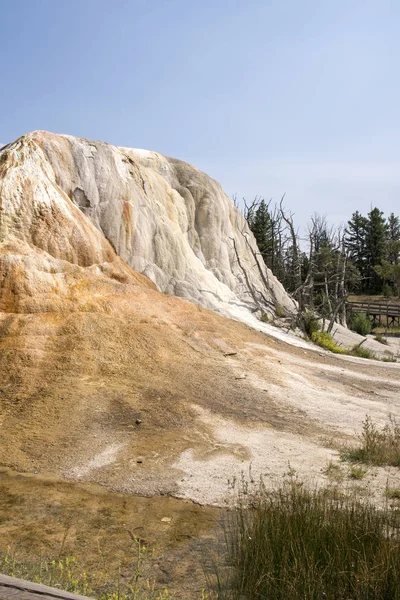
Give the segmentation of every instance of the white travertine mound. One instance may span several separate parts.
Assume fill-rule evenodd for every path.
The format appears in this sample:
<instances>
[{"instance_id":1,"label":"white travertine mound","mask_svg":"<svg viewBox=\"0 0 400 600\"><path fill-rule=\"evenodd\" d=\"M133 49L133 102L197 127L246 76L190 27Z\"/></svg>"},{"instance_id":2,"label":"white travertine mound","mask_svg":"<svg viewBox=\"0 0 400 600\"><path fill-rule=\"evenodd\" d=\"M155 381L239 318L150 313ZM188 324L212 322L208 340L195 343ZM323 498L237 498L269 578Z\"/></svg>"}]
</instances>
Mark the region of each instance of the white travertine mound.
<instances>
[{"instance_id":1,"label":"white travertine mound","mask_svg":"<svg viewBox=\"0 0 400 600\"><path fill-rule=\"evenodd\" d=\"M116 147L105 143L43 132L36 132L24 136L0 152L0 244L21 243L45 252L55 259L85 267L112 261L115 252L133 269L148 276L161 291L179 296L225 314L245 320L255 308L272 311L277 305L289 312L294 311L294 304L281 285L263 263L247 223L217 182L190 165L153 152Z\"/></svg>"}]
</instances>

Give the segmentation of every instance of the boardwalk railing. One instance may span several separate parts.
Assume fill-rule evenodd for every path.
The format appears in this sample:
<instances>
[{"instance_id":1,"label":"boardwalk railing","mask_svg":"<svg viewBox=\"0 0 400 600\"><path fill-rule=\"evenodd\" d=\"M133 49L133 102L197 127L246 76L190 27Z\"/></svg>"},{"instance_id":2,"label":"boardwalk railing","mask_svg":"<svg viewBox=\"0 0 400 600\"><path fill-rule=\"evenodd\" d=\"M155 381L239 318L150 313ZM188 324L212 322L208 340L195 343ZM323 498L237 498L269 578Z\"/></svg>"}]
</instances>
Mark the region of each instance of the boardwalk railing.
<instances>
[{"instance_id":1,"label":"boardwalk railing","mask_svg":"<svg viewBox=\"0 0 400 600\"><path fill-rule=\"evenodd\" d=\"M89 598L63 591L58 589L27 581L0 574L0 600L91 600Z\"/></svg>"},{"instance_id":2,"label":"boardwalk railing","mask_svg":"<svg viewBox=\"0 0 400 600\"><path fill-rule=\"evenodd\" d=\"M347 302L347 308L353 312L365 313L373 318L374 325L379 324L389 326L400 326L400 303L382 302L360 302L356 301L354 302Z\"/></svg>"}]
</instances>

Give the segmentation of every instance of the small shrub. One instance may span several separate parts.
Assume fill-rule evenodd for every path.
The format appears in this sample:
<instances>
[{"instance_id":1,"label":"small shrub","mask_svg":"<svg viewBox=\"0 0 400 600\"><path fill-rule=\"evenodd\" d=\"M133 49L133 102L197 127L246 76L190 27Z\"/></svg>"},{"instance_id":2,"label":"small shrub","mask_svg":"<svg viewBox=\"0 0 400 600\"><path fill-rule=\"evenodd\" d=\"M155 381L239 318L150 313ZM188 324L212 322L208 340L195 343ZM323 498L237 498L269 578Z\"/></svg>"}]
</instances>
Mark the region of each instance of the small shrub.
<instances>
[{"instance_id":1,"label":"small shrub","mask_svg":"<svg viewBox=\"0 0 400 600\"><path fill-rule=\"evenodd\" d=\"M400 501L400 488L386 488L385 493L386 496L391 499L399 499Z\"/></svg>"},{"instance_id":2,"label":"small shrub","mask_svg":"<svg viewBox=\"0 0 400 600\"><path fill-rule=\"evenodd\" d=\"M372 327L372 322L369 316L363 313L351 313L349 321L349 328L359 334L365 336L371 333Z\"/></svg>"},{"instance_id":3,"label":"small shrub","mask_svg":"<svg viewBox=\"0 0 400 600\"><path fill-rule=\"evenodd\" d=\"M387 298L395 296L394 295L394 291L392 287L389 284L385 284L382 289L382 292L383 296Z\"/></svg>"},{"instance_id":4,"label":"small shrub","mask_svg":"<svg viewBox=\"0 0 400 600\"><path fill-rule=\"evenodd\" d=\"M374 338L376 341L384 345L388 345L388 342L386 338L382 335L378 333L377 333Z\"/></svg>"},{"instance_id":5,"label":"small shrub","mask_svg":"<svg viewBox=\"0 0 400 600\"><path fill-rule=\"evenodd\" d=\"M397 362L397 358L393 355L395 354L390 354L383 356L381 359L382 362L388 362L393 363Z\"/></svg>"},{"instance_id":6,"label":"small shrub","mask_svg":"<svg viewBox=\"0 0 400 600\"><path fill-rule=\"evenodd\" d=\"M286 316L286 311L279 305L278 304L275 308L275 313L278 318L282 318Z\"/></svg>"},{"instance_id":7,"label":"small shrub","mask_svg":"<svg viewBox=\"0 0 400 600\"><path fill-rule=\"evenodd\" d=\"M390 416L389 423L380 430L373 422L371 418L367 415L362 425L362 432L360 436L361 445L346 449L341 456L343 460L347 460L351 462L358 462L377 465L390 465L400 467L400 425L398 425L394 417Z\"/></svg>"},{"instance_id":8,"label":"small shrub","mask_svg":"<svg viewBox=\"0 0 400 600\"><path fill-rule=\"evenodd\" d=\"M302 316L303 323L305 332L311 339L313 334L321 330L321 326L319 321L319 317L311 311L305 311Z\"/></svg>"},{"instance_id":9,"label":"small shrub","mask_svg":"<svg viewBox=\"0 0 400 600\"><path fill-rule=\"evenodd\" d=\"M352 466L349 473L349 478L358 480L362 479L365 475L367 471L363 468L360 466Z\"/></svg>"},{"instance_id":10,"label":"small shrub","mask_svg":"<svg viewBox=\"0 0 400 600\"><path fill-rule=\"evenodd\" d=\"M267 313L263 312L260 319L262 322L267 323L269 322L269 317Z\"/></svg>"},{"instance_id":11,"label":"small shrub","mask_svg":"<svg viewBox=\"0 0 400 600\"><path fill-rule=\"evenodd\" d=\"M336 463L330 460L326 467L322 472L330 479L337 481L341 481L343 479L344 475L341 467L340 464Z\"/></svg>"},{"instance_id":12,"label":"small shrub","mask_svg":"<svg viewBox=\"0 0 400 600\"><path fill-rule=\"evenodd\" d=\"M311 338L313 342L325 349L337 354L346 354L346 351L342 348L336 345L331 335L324 331L317 331L312 334Z\"/></svg>"},{"instance_id":13,"label":"small shrub","mask_svg":"<svg viewBox=\"0 0 400 600\"><path fill-rule=\"evenodd\" d=\"M362 358L371 359L375 358L375 354L370 350L358 344L354 345L356 346L353 346L350 352L351 355L356 356Z\"/></svg>"}]
</instances>

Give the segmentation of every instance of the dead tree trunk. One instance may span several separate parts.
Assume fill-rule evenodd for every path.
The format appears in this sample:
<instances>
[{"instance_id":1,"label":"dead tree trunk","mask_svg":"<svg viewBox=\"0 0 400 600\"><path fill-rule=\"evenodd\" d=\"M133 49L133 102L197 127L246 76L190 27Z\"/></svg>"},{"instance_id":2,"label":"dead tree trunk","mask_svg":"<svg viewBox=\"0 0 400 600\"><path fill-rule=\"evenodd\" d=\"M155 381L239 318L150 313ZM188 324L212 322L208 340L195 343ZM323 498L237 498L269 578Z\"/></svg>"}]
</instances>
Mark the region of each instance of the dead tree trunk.
<instances>
[{"instance_id":1,"label":"dead tree trunk","mask_svg":"<svg viewBox=\"0 0 400 600\"><path fill-rule=\"evenodd\" d=\"M284 196L283 196L280 203L280 213L283 220L286 224L288 228L292 244L293 264L295 280L295 292L300 314L304 311L304 299L301 272L301 265L299 248L298 243L298 237L294 227L292 213L288 216L284 213L283 204Z\"/></svg>"}]
</instances>

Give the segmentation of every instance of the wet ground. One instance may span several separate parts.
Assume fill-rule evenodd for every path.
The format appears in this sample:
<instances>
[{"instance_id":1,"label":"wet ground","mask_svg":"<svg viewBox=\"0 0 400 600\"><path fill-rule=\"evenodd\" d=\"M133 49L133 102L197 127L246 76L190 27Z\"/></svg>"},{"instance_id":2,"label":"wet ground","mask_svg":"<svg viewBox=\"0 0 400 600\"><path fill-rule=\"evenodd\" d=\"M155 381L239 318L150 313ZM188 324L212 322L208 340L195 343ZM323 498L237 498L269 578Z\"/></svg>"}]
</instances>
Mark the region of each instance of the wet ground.
<instances>
[{"instance_id":1,"label":"wet ground","mask_svg":"<svg viewBox=\"0 0 400 600\"><path fill-rule=\"evenodd\" d=\"M0 470L0 555L7 553L18 562L34 564L42 560L65 556L74 557L81 571L94 574L107 571L110 579L117 580L119 569L122 583L133 579L138 569L138 540L146 550L142 557L140 571L143 582L147 579L161 589L168 589L170 595L180 599L193 600L200 599L205 585L204 567L216 549L217 539L221 532L219 523L222 513L220 509L196 505L189 501L160 496L146 498L109 492L96 484L79 484L60 481L50 475L20 474L4 468Z\"/></svg>"}]
</instances>

